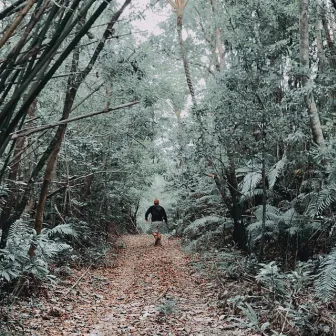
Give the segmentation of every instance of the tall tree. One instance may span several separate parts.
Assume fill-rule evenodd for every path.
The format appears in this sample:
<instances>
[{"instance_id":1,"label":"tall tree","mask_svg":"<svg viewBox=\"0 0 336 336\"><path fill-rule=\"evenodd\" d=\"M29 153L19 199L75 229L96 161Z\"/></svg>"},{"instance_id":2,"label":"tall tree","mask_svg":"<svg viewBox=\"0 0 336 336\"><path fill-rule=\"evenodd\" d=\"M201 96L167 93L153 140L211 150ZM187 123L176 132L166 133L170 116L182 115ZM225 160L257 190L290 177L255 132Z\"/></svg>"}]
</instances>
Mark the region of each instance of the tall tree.
<instances>
[{"instance_id":1,"label":"tall tree","mask_svg":"<svg viewBox=\"0 0 336 336\"><path fill-rule=\"evenodd\" d=\"M188 87L194 107L197 105L194 88L190 72L189 64L187 55L184 42L182 33L183 31L183 18L184 12L189 0L175 0L175 2L171 0L168 0L171 5L176 13L177 19L176 23L177 25L178 40L179 42L180 48L184 69L185 74Z\"/></svg>"},{"instance_id":2,"label":"tall tree","mask_svg":"<svg viewBox=\"0 0 336 336\"><path fill-rule=\"evenodd\" d=\"M313 137L315 143L320 146L324 144L324 138L319 115L311 87L312 86L312 82L310 78L309 55L309 31L308 10L309 0L300 0L300 42L300 60L302 68L303 73L302 78L302 84L305 91L304 97L307 107L310 120L310 125Z\"/></svg>"}]
</instances>

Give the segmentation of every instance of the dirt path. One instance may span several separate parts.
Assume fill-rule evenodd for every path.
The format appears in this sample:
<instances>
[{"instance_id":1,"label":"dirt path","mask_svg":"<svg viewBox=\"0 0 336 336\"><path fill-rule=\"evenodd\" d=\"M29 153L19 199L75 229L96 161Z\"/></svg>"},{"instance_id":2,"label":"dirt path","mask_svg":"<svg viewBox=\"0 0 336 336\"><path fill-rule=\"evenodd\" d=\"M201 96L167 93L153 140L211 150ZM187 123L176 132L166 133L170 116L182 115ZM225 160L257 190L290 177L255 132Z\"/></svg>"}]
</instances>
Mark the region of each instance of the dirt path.
<instances>
[{"instance_id":1,"label":"dirt path","mask_svg":"<svg viewBox=\"0 0 336 336\"><path fill-rule=\"evenodd\" d=\"M164 240L162 248L153 246L153 237L143 236L128 236L123 239L127 247L119 258L115 274L111 274L111 281L113 278L114 288L111 293L112 301L110 305L110 312L93 328L89 336L126 334L124 335L230 335L221 321L220 313L216 308L216 295L211 288L212 284L205 284L197 274L191 275L187 257L181 250L177 240Z\"/></svg>"},{"instance_id":2,"label":"dirt path","mask_svg":"<svg viewBox=\"0 0 336 336\"><path fill-rule=\"evenodd\" d=\"M112 268L93 269L86 273L72 291L68 292L69 286L75 282L73 277L68 285L63 284L63 288L54 291L52 298L48 298L40 307L27 307L25 335L43 336L78 335L96 336L133 335L164 335L168 336L173 335L207 336L214 335L236 336L245 335L241 332L230 330L216 307L217 294L214 286L206 281L188 265L190 259L181 250L178 240L163 238L163 247L153 247L153 238L144 234L136 236L124 236L122 239L125 245L117 259L117 264Z\"/></svg>"}]
</instances>

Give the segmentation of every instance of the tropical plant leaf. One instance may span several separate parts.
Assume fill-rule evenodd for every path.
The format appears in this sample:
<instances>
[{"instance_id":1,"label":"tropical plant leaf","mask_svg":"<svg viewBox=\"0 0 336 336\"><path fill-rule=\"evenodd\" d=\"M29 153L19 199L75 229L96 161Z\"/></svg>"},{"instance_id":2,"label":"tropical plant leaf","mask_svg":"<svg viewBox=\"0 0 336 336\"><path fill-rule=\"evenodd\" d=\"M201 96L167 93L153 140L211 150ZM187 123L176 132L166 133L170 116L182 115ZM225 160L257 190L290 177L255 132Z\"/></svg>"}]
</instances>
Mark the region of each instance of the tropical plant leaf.
<instances>
[{"instance_id":1,"label":"tropical plant leaf","mask_svg":"<svg viewBox=\"0 0 336 336\"><path fill-rule=\"evenodd\" d=\"M328 302L334 299L336 291L336 249L333 249L328 256L326 256L320 267L320 271L316 280L315 281L315 287L317 296L324 301Z\"/></svg>"},{"instance_id":2,"label":"tropical plant leaf","mask_svg":"<svg viewBox=\"0 0 336 336\"><path fill-rule=\"evenodd\" d=\"M286 166L288 161L286 155L284 155L282 159L275 164L269 171L267 175L269 185L269 189L273 189L274 186L278 178L284 170Z\"/></svg>"}]
</instances>

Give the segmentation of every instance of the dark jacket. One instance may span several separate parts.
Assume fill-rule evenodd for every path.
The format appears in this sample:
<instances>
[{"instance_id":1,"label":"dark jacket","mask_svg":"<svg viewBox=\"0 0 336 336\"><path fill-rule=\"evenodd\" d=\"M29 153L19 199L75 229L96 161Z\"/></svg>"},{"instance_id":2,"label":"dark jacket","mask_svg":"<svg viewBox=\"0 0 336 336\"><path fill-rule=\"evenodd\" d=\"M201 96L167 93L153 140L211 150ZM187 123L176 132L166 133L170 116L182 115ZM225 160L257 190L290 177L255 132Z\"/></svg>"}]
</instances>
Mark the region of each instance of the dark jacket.
<instances>
[{"instance_id":1,"label":"dark jacket","mask_svg":"<svg viewBox=\"0 0 336 336\"><path fill-rule=\"evenodd\" d=\"M145 215L145 219L148 220L148 217L150 213L152 217L152 222L157 221L163 221L167 222L167 218L166 213L163 207L159 205L152 205L147 211Z\"/></svg>"}]
</instances>

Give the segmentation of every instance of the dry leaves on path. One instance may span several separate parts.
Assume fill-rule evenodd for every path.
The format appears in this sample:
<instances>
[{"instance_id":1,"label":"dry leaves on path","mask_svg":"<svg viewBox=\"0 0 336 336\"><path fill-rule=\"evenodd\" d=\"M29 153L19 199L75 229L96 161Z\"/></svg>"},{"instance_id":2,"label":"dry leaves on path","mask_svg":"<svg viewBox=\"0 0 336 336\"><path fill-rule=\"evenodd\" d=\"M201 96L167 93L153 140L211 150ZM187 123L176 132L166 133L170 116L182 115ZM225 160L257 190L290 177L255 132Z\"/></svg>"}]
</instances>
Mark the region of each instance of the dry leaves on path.
<instances>
[{"instance_id":1,"label":"dry leaves on path","mask_svg":"<svg viewBox=\"0 0 336 336\"><path fill-rule=\"evenodd\" d=\"M181 251L178 240L163 240L163 247L154 247L152 237L143 235L139 236L124 236L126 247L119 259L119 271L114 280L117 289L111 293L111 300L110 311L91 331L90 336L129 334L147 335L243 335L239 333L231 333L225 329L226 325L216 307L216 294L211 285L207 283L198 274L190 275L190 269L188 265L188 257Z\"/></svg>"},{"instance_id":2,"label":"dry leaves on path","mask_svg":"<svg viewBox=\"0 0 336 336\"><path fill-rule=\"evenodd\" d=\"M216 306L217 296L214 284L209 283L197 273L192 273L189 264L189 258L182 252L177 239L163 239L163 247L153 247L153 238L147 235L123 236L125 248L121 250L116 266L112 268L90 269L67 296L66 289L55 291L52 298L41 304L41 310L36 307L27 307L27 322L24 335L83 335L92 336L115 335L191 335L206 336L214 335L237 336L246 335L242 331L230 329Z\"/></svg>"}]
</instances>

